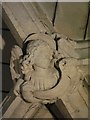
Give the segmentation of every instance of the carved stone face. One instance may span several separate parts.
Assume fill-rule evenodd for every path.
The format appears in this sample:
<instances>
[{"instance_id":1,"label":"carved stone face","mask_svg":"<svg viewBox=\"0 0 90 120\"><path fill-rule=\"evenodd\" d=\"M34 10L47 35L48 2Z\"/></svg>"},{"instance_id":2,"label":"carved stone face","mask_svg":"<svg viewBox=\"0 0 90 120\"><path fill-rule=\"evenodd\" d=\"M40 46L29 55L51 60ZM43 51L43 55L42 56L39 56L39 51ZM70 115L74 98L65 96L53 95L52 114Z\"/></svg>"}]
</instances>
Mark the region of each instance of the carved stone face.
<instances>
[{"instance_id":1,"label":"carved stone face","mask_svg":"<svg viewBox=\"0 0 90 120\"><path fill-rule=\"evenodd\" d=\"M42 70L40 71L44 70L43 74L46 74L48 67L49 69L52 64L52 59L53 61L52 56L53 52L52 50L46 42L42 40L32 40L34 41L30 41L30 43L28 43L26 50L26 56L25 54L23 58L21 58L21 69L22 73L26 76L25 77L24 79L26 80L30 80L30 78L33 72L35 72L36 75L36 71L39 72L36 76L40 74L40 77L42 73L38 71ZM53 66L54 68L54 65Z\"/></svg>"},{"instance_id":2,"label":"carved stone face","mask_svg":"<svg viewBox=\"0 0 90 120\"><path fill-rule=\"evenodd\" d=\"M35 40L29 43L31 44L28 44L26 53L27 53L28 57L27 60L30 60L28 61L32 63L30 64L35 64L35 65L40 67L43 68L48 68L52 58L52 51L48 44L45 42L41 40Z\"/></svg>"},{"instance_id":3,"label":"carved stone face","mask_svg":"<svg viewBox=\"0 0 90 120\"><path fill-rule=\"evenodd\" d=\"M40 90L46 90L51 88L56 85L58 78L58 71L54 68L54 64L52 64L52 61L55 59L52 59L53 50L52 52L52 50L47 43L48 42L46 42L42 40L32 40L34 41L30 41L30 43L28 43L26 50L26 54L23 58L22 61L23 73L25 76L24 81L25 79L26 83L22 85L22 94L25 100L30 101L31 101L31 100L30 96L31 98L32 93L29 91ZM33 68L34 65L34 70ZM28 99L29 97L30 99ZM52 68L51 66L52 65Z\"/></svg>"}]
</instances>

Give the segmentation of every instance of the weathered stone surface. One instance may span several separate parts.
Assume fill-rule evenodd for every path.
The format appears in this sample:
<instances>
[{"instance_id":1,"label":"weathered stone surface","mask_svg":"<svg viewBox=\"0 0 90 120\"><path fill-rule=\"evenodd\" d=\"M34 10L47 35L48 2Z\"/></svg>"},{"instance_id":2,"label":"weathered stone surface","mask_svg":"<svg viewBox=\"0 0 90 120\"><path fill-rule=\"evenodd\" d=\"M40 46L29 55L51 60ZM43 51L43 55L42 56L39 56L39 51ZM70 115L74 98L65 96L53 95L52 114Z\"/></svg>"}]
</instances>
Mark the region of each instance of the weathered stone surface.
<instances>
[{"instance_id":1,"label":"weathered stone surface","mask_svg":"<svg viewBox=\"0 0 90 120\"><path fill-rule=\"evenodd\" d=\"M18 68L15 72L15 76L18 80L14 88L14 92L17 96L16 99L19 97L20 100L23 101L19 106L14 108L20 108L20 110L23 109L22 111L25 115L24 118L32 117L32 116L36 110L37 111L38 106L34 107L40 102L45 104L49 102L50 103L57 101L57 97L62 99L73 118L80 117L84 118L87 117L87 113L88 107L85 102L88 100L82 95L80 95L79 92L82 94L83 88L81 90L79 86L83 84L82 83L84 78L82 75L81 69L80 72L78 67L77 69L77 60L80 56L75 52L74 48L76 44L74 41L66 38L65 39L60 36L59 35L59 39L57 35L49 35L53 37L44 37L46 36L42 34L34 35L30 36L26 41L28 44L29 38L34 41L29 42L31 43L25 46L27 46L27 47L24 52L25 57L21 54L15 59L20 58L19 60L12 59L12 68L16 69L17 67L16 63L18 63L19 61L20 67L20 72ZM51 23L49 27L49 21L45 22L46 20L46 16L42 14L41 10L37 4L32 4L34 10L35 10L31 16L32 16L33 20L34 20L35 24L39 23L38 19L35 23L36 18L33 18L33 16L37 15L38 17L42 22L46 29L43 30L50 31L48 32L53 31L51 25ZM12 113L11 109L13 109L13 107L12 107L5 112L9 112L11 111L10 116L6 115L10 117L17 116L22 117L22 113L19 112L15 109L14 109ZM56 81L57 81L56 77L56 75L58 79L58 75L53 68L56 67L53 65L56 65L59 70L61 70L61 78L59 82L54 86L53 86ZM23 10L29 10L29 5L27 4L23 4L24 7L21 6L21 8L26 8ZM32 108L30 105L29 111L27 111L27 100L31 105L32 103ZM14 101L12 106L13 106L17 104L17 100L15 104ZM72 38L78 39L78 37L73 36ZM80 38L81 40L82 33L80 33ZM52 38L53 38L54 42L51 42ZM53 51L54 55L50 55L53 53L50 51ZM48 68L50 70L42 70ZM18 77L17 71L19 71L19 75ZM9 10L5 8L7 5L3 7L7 10ZM74 30L70 28L71 32ZM37 104L33 104L32 102L33 102L37 103ZM12 16L13 20L15 20L11 14L10 15ZM54 80L54 76L56 80L55 82ZM78 101L82 103L80 105ZM22 105L24 101L25 105ZM17 25L16 23L16 28L18 28ZM85 97L86 94L83 92ZM84 112L84 109L81 108L86 108ZM40 17L38 15L43 15ZM45 42L42 42L42 38L43 40ZM26 109L27 113L24 111ZM21 22L18 19L19 23ZM36 13L35 15L34 13L35 11ZM22 20L23 21L21 17L20 20ZM20 30L19 28L19 32L20 34ZM50 80L52 79L52 83ZM49 83L47 86L47 82ZM20 97L23 96L22 99ZM40 108L41 104L39 104ZM26 13L28 12L23 11ZM44 17L45 19L43 22ZM18 78L21 77L22 79ZM37 43L41 42L40 43L40 44ZM36 48L40 47L39 48L39 49ZM57 61L58 65L56 63ZM31 75L32 79L30 77ZM72 12L71 10L70 13ZM77 33L76 34L79 36ZM46 44L41 44L44 43Z\"/></svg>"},{"instance_id":2,"label":"weathered stone surface","mask_svg":"<svg viewBox=\"0 0 90 120\"><path fill-rule=\"evenodd\" d=\"M4 104L2 105L3 109L2 112L3 110L3 118L29 118L30 116L30 118L34 117L35 113L40 109L40 104L34 104L28 103L22 100L21 97L17 96L19 97L12 97L16 95L13 94L13 91L10 97L10 94L9 96L6 100Z\"/></svg>"},{"instance_id":3,"label":"weathered stone surface","mask_svg":"<svg viewBox=\"0 0 90 120\"><path fill-rule=\"evenodd\" d=\"M89 75L90 73L89 72L90 60L90 59L80 59L79 61L78 59L78 64L77 65L83 73L83 75Z\"/></svg>"},{"instance_id":4,"label":"weathered stone surface","mask_svg":"<svg viewBox=\"0 0 90 120\"><path fill-rule=\"evenodd\" d=\"M50 119L54 120L53 116L51 114L48 110L44 105L42 105L39 111L35 114L34 118L38 119L36 118L41 119L43 118L44 119Z\"/></svg>"},{"instance_id":5,"label":"weathered stone surface","mask_svg":"<svg viewBox=\"0 0 90 120\"><path fill-rule=\"evenodd\" d=\"M87 20L88 12L88 2L84 3L86 2L62 2L58 3L56 18L55 23L55 25L56 31L62 34L64 34L70 38L74 40L82 40L84 38L85 28Z\"/></svg>"},{"instance_id":6,"label":"weathered stone surface","mask_svg":"<svg viewBox=\"0 0 90 120\"><path fill-rule=\"evenodd\" d=\"M22 95L25 100L29 102L34 102L35 98L34 99L32 93L33 92L37 90L46 90L51 88L57 84L59 77L60 77L58 72L54 67L55 58L53 58L54 54L54 52L52 48L53 47L49 45L50 43L50 42L47 38L47 41L44 41L45 38L43 40L42 36L39 40L33 40L31 36L30 41L25 41L23 48L23 51L17 46L12 49L11 64L11 69L12 77L14 80L14 82L16 78L17 80L22 82L17 82L15 89L17 91L19 91L17 86L19 85L20 87L20 83L21 83L21 87ZM27 48L26 49L24 48L25 44L27 44ZM17 64L19 64L20 67L18 68ZM54 44L53 41L51 41L53 45ZM46 37L46 39L48 35L45 35ZM35 34L35 39L36 39L36 35ZM16 72L19 71L18 73ZM31 96L32 96L32 97L28 97ZM28 42L28 44L26 43ZM16 60L16 64L15 62Z\"/></svg>"},{"instance_id":7,"label":"weathered stone surface","mask_svg":"<svg viewBox=\"0 0 90 120\"><path fill-rule=\"evenodd\" d=\"M13 64L13 67L11 63L11 67L15 68L14 66L15 64L13 60L18 59L17 63L18 62L20 64L21 74L19 72L19 77L17 77L17 73L15 73L16 75L17 81L14 89L14 93L18 96L18 95L22 94L22 98L26 101L30 102L31 103L35 102L35 103L39 102L41 103L43 102L45 104L49 102L51 103L56 101L58 99L63 99L64 96L72 96L74 92L78 90L81 83L81 78L83 81L84 76L79 72L79 69L77 69L78 61L76 58L77 58L77 53L75 56L74 54L75 52L73 46L77 45L75 43L75 42L65 38L61 37L60 36L60 40L58 42L58 46L59 48L56 53L55 50L55 46L52 44L56 44L54 41L55 38L56 40L56 33L50 37L47 35L40 33L42 34L34 34L29 37L24 43L23 49L22 49L16 46L12 51L12 58L15 58L11 60ZM59 76L58 72L54 67L56 61L59 60L59 66L57 66L61 71L61 76ZM58 79L61 79L58 84L56 84ZM71 54L69 48L73 49ZM15 56L14 57L14 52L17 55ZM17 69L19 70L20 69L16 67L16 69ZM65 48L62 47L65 45ZM25 48L25 44L27 45ZM58 35L57 38L59 37ZM67 50L65 49L68 48ZM43 39L42 37L43 35ZM24 78L23 76L24 74Z\"/></svg>"},{"instance_id":8,"label":"weathered stone surface","mask_svg":"<svg viewBox=\"0 0 90 120\"><path fill-rule=\"evenodd\" d=\"M77 116L80 117L87 117L87 108L85 105L85 104L82 99L82 96L80 96L78 90L80 85L81 85L84 78L84 76L82 76L82 72L79 72L79 69L77 69L78 61L73 55L75 51L74 50L71 55L70 53L69 55L70 51L68 48L66 53L61 51L66 50L62 48L65 43L66 49L68 45L71 49L75 49L71 46L75 45L71 40L60 37L61 38L58 42L58 47L60 47L55 53L55 45L53 44L56 44L54 40L56 35L47 35L40 33L42 34L34 34L25 41L24 44L24 46L26 42L27 47L24 47L23 52L21 48L17 47L13 48L12 54L12 58L14 58L15 59L11 59L13 64L13 66L11 63L11 69L12 67L15 71L15 68L19 70L16 65L14 68L14 64L17 62L19 62L21 71L20 69L19 77L17 77L17 72L15 73L16 75L17 80L16 84L14 88L14 92L17 96L16 99L22 95L21 101L22 101L26 102L24 106L21 103L19 108L25 107L26 112L27 110L27 106L26 108L27 101L34 106L33 108L31 107L29 108L29 112L26 113L25 111L22 112L25 113L25 118L30 117L35 113L36 114L37 108L40 107L41 104L37 106L36 109L34 105L38 104L38 102L43 103L45 104L49 102L50 103L54 102L58 99L62 99L64 102L69 111L73 118ZM19 116L17 117L22 117L22 114L21 114L15 110L17 109L13 110L13 113L10 113L10 116L6 113L5 113L8 117L13 117ZM58 73L56 69L54 71L54 65L58 59L59 60L59 66L57 66L61 71L61 76L58 76ZM79 101L77 101L73 102L72 100L76 98L75 96L78 96L78 100L82 101L82 104L78 105L77 102ZM58 84L55 85L55 80L54 76L56 75L57 76L56 78L56 82L59 77L61 79ZM83 108L81 106L85 107L86 110L84 111L80 109ZM70 107L70 106L74 106L76 103L78 107ZM81 110L79 114L77 108ZM7 112L10 112L11 107ZM18 61L14 62L14 60L17 60L18 58ZM13 102L13 106L15 104L17 104ZM81 92L82 94L82 90L80 90ZM61 47L62 49L62 50L60 49ZM50 81L51 79L52 81L52 82ZM75 111L77 112L72 112ZM37 59L38 57L38 61ZM40 58L40 62L39 60ZM24 74L24 78L23 76ZM53 75L53 79L52 77ZM48 81L48 85L47 83Z\"/></svg>"},{"instance_id":9,"label":"weathered stone surface","mask_svg":"<svg viewBox=\"0 0 90 120\"><path fill-rule=\"evenodd\" d=\"M41 7L44 11L49 20L52 22L54 15L55 10L54 12L55 9L55 4L57 3L53 2L47 2L49 3L45 2L41 2L39 3Z\"/></svg>"},{"instance_id":10,"label":"weathered stone surface","mask_svg":"<svg viewBox=\"0 0 90 120\"><path fill-rule=\"evenodd\" d=\"M46 15L41 8L41 7L38 3L32 2L27 3L26 1L26 3L20 2L19 3L15 2L10 2L12 3L8 2L10 3L3 3L3 10L2 10L4 21L5 19L5 22L10 29L17 42L20 46L22 46L22 42L28 35L28 34L32 33L47 32L54 32L54 29L50 21L48 20ZM17 11L18 9L18 13Z\"/></svg>"},{"instance_id":11,"label":"weathered stone surface","mask_svg":"<svg viewBox=\"0 0 90 120\"><path fill-rule=\"evenodd\" d=\"M88 118L88 110L87 105L86 105L84 100L83 100L81 96L78 92L74 92L76 93L72 93L74 94L69 97L69 102L71 106L73 109L73 111L71 111L71 116L73 116L73 118L84 118ZM72 103L72 101L73 101L73 102ZM77 104L76 105L76 103L77 103ZM69 109L68 108L68 110L69 110ZM78 117L76 117L76 116L77 116Z\"/></svg>"}]
</instances>

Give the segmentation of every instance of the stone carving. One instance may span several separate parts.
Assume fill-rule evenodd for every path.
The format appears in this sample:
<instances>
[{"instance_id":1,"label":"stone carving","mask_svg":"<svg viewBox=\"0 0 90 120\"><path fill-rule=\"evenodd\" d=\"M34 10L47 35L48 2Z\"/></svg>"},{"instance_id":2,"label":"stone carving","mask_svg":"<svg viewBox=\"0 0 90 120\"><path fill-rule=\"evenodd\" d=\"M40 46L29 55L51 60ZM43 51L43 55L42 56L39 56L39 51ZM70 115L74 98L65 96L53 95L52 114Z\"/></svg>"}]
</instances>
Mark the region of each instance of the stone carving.
<instances>
[{"instance_id":1,"label":"stone carving","mask_svg":"<svg viewBox=\"0 0 90 120\"><path fill-rule=\"evenodd\" d=\"M11 61L10 66L11 70L12 78L14 81L15 85L14 92L16 95L20 95L25 101L30 102L40 102L45 104L54 102L59 98L60 98L64 95L67 90L72 89L74 85L80 83L79 81L81 76L80 73L78 76L76 81L75 78L74 78L76 74L78 74L77 69L74 65L76 65L77 61L76 59L78 57L77 54L74 55L76 58L73 57L74 52L74 50L72 55L68 52L68 48L67 51L65 51L63 50L66 50L65 45L68 46L69 44L69 50L70 52L70 48L74 42L69 40L66 38L64 38L58 34L54 34L50 35L42 33L38 34L33 34L27 39L25 41L22 50L20 47L16 46L12 49L11 56ZM72 71L73 69L75 73L76 72L73 76L73 74L70 75L71 70L68 70L69 68L71 69L70 66L72 66ZM72 79L74 79L74 84L73 86ZM70 85L71 83L71 87Z\"/></svg>"},{"instance_id":2,"label":"stone carving","mask_svg":"<svg viewBox=\"0 0 90 120\"><path fill-rule=\"evenodd\" d=\"M17 81L22 75L20 68L20 66L19 62L20 58L23 54L21 48L19 46L15 45L12 49L11 54L10 67L12 78L15 84L16 81L17 83Z\"/></svg>"}]
</instances>

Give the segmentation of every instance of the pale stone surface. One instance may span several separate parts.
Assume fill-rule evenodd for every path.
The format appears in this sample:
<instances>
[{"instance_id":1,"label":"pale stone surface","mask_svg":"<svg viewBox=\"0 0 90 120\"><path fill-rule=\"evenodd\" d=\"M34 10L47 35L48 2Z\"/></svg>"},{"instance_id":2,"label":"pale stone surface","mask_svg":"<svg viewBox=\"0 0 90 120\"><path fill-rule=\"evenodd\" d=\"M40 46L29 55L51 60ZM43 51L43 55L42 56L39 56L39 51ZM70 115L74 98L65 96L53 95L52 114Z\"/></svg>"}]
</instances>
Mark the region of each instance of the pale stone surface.
<instances>
[{"instance_id":1,"label":"pale stone surface","mask_svg":"<svg viewBox=\"0 0 90 120\"><path fill-rule=\"evenodd\" d=\"M56 98L57 96L62 97L62 98L65 103L66 106L72 115L72 117L78 117L76 116L82 117L87 116L87 107L85 106L85 102L82 101L83 97L79 95L78 94L80 93L73 91L76 90L77 92L77 89L81 83L79 80L80 78L78 71L79 70L76 67L77 60L75 59L79 57L78 56L75 52L73 48L75 47L75 45L72 41L66 42L66 40L62 39L58 42L59 44L59 51L55 51L55 47L50 41L52 39L49 39L49 41L45 38L45 41L48 41L49 46L53 49L54 49L55 54L54 59L55 57L55 63L58 59L58 57L62 58L63 57L67 57L60 61L60 68L63 72L63 77L61 77L61 81L59 83L61 84L59 84L52 89L48 91L41 91L44 89L40 89L40 91L36 91L34 94L35 96L32 95L32 92L26 92L29 90L33 90L32 86L31 85L30 81L27 80L31 77L28 75L30 72L30 76L33 69L33 72L35 67L35 69L40 71L36 72L38 73L42 71L46 71L42 69L37 67L37 66L32 67L28 65L28 62L30 59L32 64L35 59L35 62L41 66L43 65L41 64L40 64L38 60L34 58L34 60L32 59L27 55L23 60L23 62L21 62L23 67L22 66L21 75L22 73L26 75L25 78L26 81L25 81L21 79L17 82L14 90L16 90L13 92L17 92L14 94L18 95L20 93L19 88L21 87L19 87L24 81L23 87L22 85L23 94L24 92L23 96L25 96L25 100L29 96L31 95L33 97L28 99L31 101L36 97L40 98L38 99L38 103L40 99L40 102L44 100L45 102L42 103L47 103L48 101L45 101L46 97L50 99L49 101L53 99L54 97L56 101ZM20 33L21 31L21 37L24 38L25 36L22 31L22 30L21 26L18 27L18 24L15 24L16 20L14 19L12 14L9 14L12 19L13 17L12 21L17 28L19 29L16 30ZM36 85L35 84L35 89L37 89L41 86L44 86L41 84L39 87L38 85L36 82L36 81L39 82L38 78L37 81L34 75L37 75L37 77L39 77L38 74L37 74L34 72L32 76L34 78L33 80ZM65 29L67 33L69 31L71 35L71 32L72 32L74 27L73 26L72 30L70 26L70 32L67 28L67 30L63 27L59 27L62 28L65 33ZM67 99L65 98L64 100L63 97L65 96L67 97L70 92L69 101L68 99L69 105L66 101ZM80 109L83 107L81 106L85 107L85 110L80 110L82 112L78 112L77 108ZM41 56L44 50L42 52L38 52L38 50L35 55L39 54L39 56ZM79 38L75 36L78 35L79 32L76 30L78 33L75 35L72 34L73 36L73 38ZM38 16L41 14L38 14L36 7L38 8L37 4L35 7L34 5L34 7L36 10L34 11L37 12ZM7 12L7 14L10 12L7 7L4 6ZM41 23L45 25L46 25L47 29L49 29L45 21ZM43 35L38 34L38 39L40 39L39 36L40 36L44 39ZM29 32L25 28L26 23L24 26L24 32ZM48 53L44 54L47 56L46 58L44 57L46 56L43 57L44 59L49 58L48 57ZM42 81L42 78L40 81L43 83L46 83L46 81ZM67 107L70 106L75 106L76 103L76 107L74 107L74 109L71 107ZM29 7L26 9L27 8L27 4L25 10L29 10ZM83 34L81 33L79 37L81 38ZM37 35L36 38L34 35L34 37L30 37L33 38L35 37L35 40L37 39ZM82 103L79 106L78 101ZM34 49L30 47L30 51ZM28 26L28 30L29 30L33 31L31 30ZM44 61L42 62L42 58L41 61L40 59L41 63L43 63ZM21 6L20 8L24 8L25 6L23 7ZM41 74L40 76L46 76ZM43 19L43 16L41 16L40 21L42 17ZM35 24L36 24L39 22L35 22ZM48 62L45 60L46 64ZM18 19L19 23L21 22ZM14 15L16 10L14 11ZM23 21L21 17L20 20L22 20ZM43 30L41 26L42 32ZM81 28L82 30L83 32L83 28ZM29 52L27 49L27 53ZM18 5L17 8L19 9ZM27 14L27 12L23 11L26 13ZM42 95L43 93L43 96L39 96ZM84 19L83 16L82 19ZM51 29L53 28L51 27L50 27ZM47 47L46 47L47 49L49 48ZM27 69L30 68L30 70ZM48 79L50 76L48 77L47 75ZM86 7L87 9L87 4ZM70 13L72 12L71 10ZM28 13L29 14L30 16L30 13ZM86 12L85 15L86 17ZM16 14L15 16L17 17ZM27 21L26 18L25 20ZM70 24L72 23L71 21ZM23 23L22 26L23 28ZM18 38L17 40L19 41ZM27 59L28 59L28 60L24 60ZM20 17L19 15L18 17ZM33 20L35 21L35 19ZM83 27L82 25L81 27ZM60 44L61 42L61 46ZM64 46L65 44L65 48ZM34 53L33 51L32 53ZM59 52L59 54L57 53ZM44 67L46 67L45 65ZM55 90L56 88L56 92ZM55 96L54 94L55 92ZM62 96L61 95L62 92ZM78 96L78 100L77 98ZM75 100L76 98L76 102ZM53 102L55 102L54 100ZM73 102L74 100L74 104ZM83 113L85 112L85 114ZM40 12L40 9L39 10ZM86 21L86 18L85 19ZM79 23L78 24L79 26ZM55 45L55 42L54 43ZM38 56L37 57L38 59ZM71 59L72 58L74 59ZM13 63L14 65L14 62ZM17 78L17 75L16 76ZM71 78L73 79L70 79ZM47 94L44 94L45 93Z\"/></svg>"},{"instance_id":2,"label":"pale stone surface","mask_svg":"<svg viewBox=\"0 0 90 120\"><path fill-rule=\"evenodd\" d=\"M39 3L42 8L50 21L52 22L54 16L55 4L57 3L53 2L48 2L48 5L47 2L41 2Z\"/></svg>"},{"instance_id":3,"label":"pale stone surface","mask_svg":"<svg viewBox=\"0 0 90 120\"><path fill-rule=\"evenodd\" d=\"M73 89L78 89L78 88L81 83L80 82L81 77L82 79L82 75L79 73L77 67L76 69L77 60L68 58L64 59L59 63L61 64L59 64L62 74L60 84L59 84L54 88L50 90L46 91L39 91L34 94L37 96L38 96L43 99L48 98L48 99L56 97L60 98L64 98L63 97L67 92L67 90L69 94L69 92L71 93L75 90Z\"/></svg>"},{"instance_id":4,"label":"pale stone surface","mask_svg":"<svg viewBox=\"0 0 90 120\"><path fill-rule=\"evenodd\" d=\"M21 92L24 99L25 100L29 102L30 102L30 104L34 105L33 102L36 103L40 102L41 104L43 100L44 105L45 104L49 102L51 103L56 101L58 96L59 100L61 98L64 102L69 111L72 116L73 117L87 117L87 108L85 103L86 99L85 100L85 101L82 100L82 96L79 95L78 89L81 84L84 77L78 70L79 70L77 67L78 60L72 56L74 54L67 54L71 51L68 49L67 48L67 53L63 52L64 50L63 48L61 52L59 48L59 55L57 51L55 54L55 46L54 48L52 41L50 44L50 40L49 43L47 39L46 43L44 40L35 40L37 38L38 38L35 34L35 39L33 40L34 36L33 36L29 39L26 42L30 41L30 39L32 40L27 46L26 53L24 57L23 58L21 48L17 47L17 46L13 49L12 53L15 53L17 55L15 59L12 60L13 65L15 64L13 60L20 58L18 61L21 67L21 74L24 74L24 80L20 75L20 78L17 77L18 80L16 84L14 89L14 93L19 97L20 97L20 85L21 87ZM53 62L51 62L49 61L51 60L53 61L55 59L54 63L55 62L60 59L59 63L59 67L61 71L62 74L60 82L59 82L55 87L53 83L51 86L49 85L54 82L49 80L53 80L52 76L48 76L50 72L51 75L52 75L52 70L53 70L54 66ZM85 106L85 111L80 109L81 105L74 107L77 103L78 101L82 101L82 104L84 108ZM71 45L71 47L73 42L72 42L66 39L66 47ZM32 108L31 106L29 113L31 112L31 116L33 114L35 106L32 110ZM49 83L46 87L42 86L45 85L48 81L50 84ZM63 45L65 39L63 37L63 42L61 41L62 44L61 45ZM77 95L78 99L77 102L75 99ZM56 36L54 35L53 34L51 38L53 38ZM41 60L45 60L46 65L43 63L45 62ZM47 79L41 79L42 77L47 78ZM19 116L19 113L14 113L14 115L18 114ZM52 60L52 58L53 53L54 51L54 55ZM53 71L53 72L55 77L55 71ZM40 57L44 59L40 59L40 62L39 59ZM14 58L15 56L14 57L15 54L12 54ZM15 68L15 67L11 65L11 67ZM73 101L70 102L71 98ZM49 69L49 70L47 73L46 71ZM50 89L52 85L52 87L54 88ZM80 112L78 112L78 110L79 108ZM27 118L28 114L28 112L26 116ZM59 46L60 48L61 46L59 44ZM60 44L60 41L58 43ZM51 47L50 45L52 43ZM51 78L49 79L48 78L48 77ZM45 53L47 54L42 54ZM38 62L37 60L38 57ZM36 78L41 78L39 79Z\"/></svg>"},{"instance_id":5,"label":"pale stone surface","mask_svg":"<svg viewBox=\"0 0 90 120\"><path fill-rule=\"evenodd\" d=\"M50 119L54 120L53 116L51 114L48 110L44 105L42 105L40 110L35 114L34 118L38 119L36 118L40 119L38 118L43 119Z\"/></svg>"},{"instance_id":6,"label":"pale stone surface","mask_svg":"<svg viewBox=\"0 0 90 120\"><path fill-rule=\"evenodd\" d=\"M52 116L44 105L38 103L34 103L34 104L26 102L22 99L21 100L21 96L20 98L19 96L14 98L12 102L11 101L12 99L13 93L10 95L9 96L6 101L4 99L3 106L4 109L3 110L4 114L3 112L3 118L17 118L21 119L24 118L22 119L27 118L54 118ZM7 110L6 108L6 112L5 110L5 106L7 108L8 104L10 104L8 108ZM11 102L11 105L10 103Z\"/></svg>"},{"instance_id":7,"label":"pale stone surface","mask_svg":"<svg viewBox=\"0 0 90 120\"><path fill-rule=\"evenodd\" d=\"M54 32L54 29L51 23L47 18L46 14L43 11L39 4L35 2L34 3L32 2L28 2L30 3L25 2L17 3L12 2L10 3L3 3L3 17L5 21L6 25L7 24L16 40L19 45L22 46L22 41L26 38L28 34L32 33L47 32ZM18 9L18 13L17 11Z\"/></svg>"},{"instance_id":8,"label":"pale stone surface","mask_svg":"<svg viewBox=\"0 0 90 120\"><path fill-rule=\"evenodd\" d=\"M25 107L24 111L25 109L27 112L23 111L24 114L25 112L25 118L31 117L36 114L36 116L41 116L42 113L43 115L43 110L42 108L40 108L42 102L44 104L55 102L58 99L62 99L72 117L77 118L75 117L83 118L87 117L88 113L87 115L88 107L86 105L85 101L87 101L87 99L85 96L85 92L83 92L84 96L82 94L83 88L79 87L82 85L84 77L82 71L76 66L78 65L77 54L75 55L74 47L71 47L76 45L75 42L69 40L64 37L57 36L61 38L58 42L58 46L59 48L56 52L55 48L55 44L56 45L54 40L56 35L56 33L52 35L46 35L42 33L40 34L31 35L23 44L28 43L26 48L22 51L21 47L16 46L12 49L11 66L11 70L13 67L14 72L11 71L14 76L13 79L17 78L17 82L15 84L14 91L15 95L21 99L20 101L24 101L20 104L20 108L18 105L18 110L19 108L21 109ZM13 116L19 116L17 117L23 116L15 109L12 114L8 117ZM27 106L26 108L28 102L33 107L30 107L28 112L27 110ZM42 109L42 111L38 114L37 115L38 108ZM56 68L55 69L55 64L60 71L61 69L61 73L60 74ZM60 80L57 84L57 79L61 79ZM18 69L17 64L17 63L20 65ZM63 46L63 45L67 46L64 49ZM11 112L10 111L11 107L7 112ZM5 112L6 116L8 116L9 115ZM65 51L68 47L68 45L70 49L68 49ZM70 51L71 48L72 50L71 54ZM80 105L78 101L82 103ZM16 101L15 105L17 103L17 99ZM23 106L22 103L25 102ZM47 113L49 117L49 113L45 112ZM15 63L14 59L15 60L17 61ZM21 96L22 94L22 98L20 98ZM82 107L86 109L82 109L82 108ZM18 71L18 75L17 72L17 70ZM23 54L24 51L24 56ZM58 60L58 65L57 63ZM13 104L14 106L14 101Z\"/></svg>"},{"instance_id":9,"label":"pale stone surface","mask_svg":"<svg viewBox=\"0 0 90 120\"><path fill-rule=\"evenodd\" d=\"M66 49L68 45L73 50L73 48L72 47L74 42L69 40L64 40L66 39L61 38L59 42L58 41L59 47L59 56L57 56L62 58L64 59L60 60L59 66L61 70L62 74L60 84L59 84L54 88L50 90L47 90L53 87L57 82L57 79L59 79L58 71L54 69L55 58L53 58L51 57L55 54L52 53L55 52L54 48L52 52L52 50L45 41L41 40L35 40L37 36L35 35L34 41L33 39L30 39L34 37L34 36L29 39L33 40L29 42L26 49L26 53L23 58L22 56L20 59L21 68L21 72L24 76L24 80L20 80L22 84L21 87L23 97L28 101L33 101L34 98L33 97L32 92L39 90L41 90L41 93L40 91L33 94L38 98L45 99L51 99L62 98L64 92L68 90L69 85L71 86L69 89L69 91L73 91L72 90L77 83L79 86L80 82L79 81L81 77L81 74L79 73L77 67L76 69L77 61L74 57L78 58L76 57L78 56L74 55L75 51L73 51L70 54L70 49L67 49L67 53L65 50L66 56L65 55L62 51L64 51L64 47ZM18 51L20 50L16 49L18 52L18 59L22 54ZM28 96L32 96L29 100ZM69 67L71 69L68 71ZM21 76L19 77L22 79L23 79ZM76 79L75 75L76 77L77 75L77 81ZM66 47L63 46L66 44ZM11 59L12 61L13 63L13 59ZM17 86L16 84L16 88L18 88ZM25 41L28 42L29 40ZM25 81L23 84L22 82ZM18 76L17 79L19 79ZM11 67L12 69L12 64ZM57 92L60 91L62 92ZM42 50L42 54L41 52ZM61 58L57 58L59 59ZM66 83L66 87L65 85ZM50 44L50 41L49 42ZM14 52L14 49L13 50ZM14 59L14 56L13 57ZM17 73L16 74L17 76ZM70 74L71 73L73 74ZM51 80L53 81L50 81ZM71 81L72 80L74 81ZM45 91L46 90L48 91Z\"/></svg>"},{"instance_id":10,"label":"pale stone surface","mask_svg":"<svg viewBox=\"0 0 90 120\"><path fill-rule=\"evenodd\" d=\"M16 92L18 88L17 86L19 83L23 84L21 86L22 95L25 100L31 102L29 101L33 102L37 100L34 98L33 97L32 92L36 91L37 90L46 90L52 88L56 84L59 77L59 75L58 71L54 68L54 64L55 60L53 59L54 51L52 50L52 46L49 46L50 42L47 41L46 43L43 39L43 38L40 40L34 40L30 38L33 41L29 41L29 42L26 49L25 50L26 52L24 56L22 58L22 53L21 48L20 48L17 46L12 49L11 64L11 68L12 78L13 78L15 82L15 78L16 79L21 82L17 83L15 88ZM18 64L21 66L18 68L17 69L16 64ZM15 64L15 59L17 63ZM29 96L32 96L32 97L29 98ZM19 71L17 74L17 70ZM47 39L47 34L46 37ZM26 43L28 42L27 40ZM24 79L23 77L24 74ZM15 67L13 66L15 65ZM14 68L16 67L16 69ZM21 70L21 74L20 72ZM35 36L36 38L36 35Z\"/></svg>"},{"instance_id":11,"label":"pale stone surface","mask_svg":"<svg viewBox=\"0 0 90 120\"><path fill-rule=\"evenodd\" d=\"M55 25L56 31L62 34L64 34L70 38L74 40L82 40L84 37L85 29L87 20L88 12L88 2L59 2L58 4L56 17L55 21Z\"/></svg>"},{"instance_id":12,"label":"pale stone surface","mask_svg":"<svg viewBox=\"0 0 90 120\"><path fill-rule=\"evenodd\" d=\"M11 54L10 67L12 79L14 80L14 84L18 78L19 79L21 72L20 71L19 58L22 54L22 52L21 48L15 45L12 49ZM14 66L14 64L15 64L15 65Z\"/></svg>"}]
</instances>

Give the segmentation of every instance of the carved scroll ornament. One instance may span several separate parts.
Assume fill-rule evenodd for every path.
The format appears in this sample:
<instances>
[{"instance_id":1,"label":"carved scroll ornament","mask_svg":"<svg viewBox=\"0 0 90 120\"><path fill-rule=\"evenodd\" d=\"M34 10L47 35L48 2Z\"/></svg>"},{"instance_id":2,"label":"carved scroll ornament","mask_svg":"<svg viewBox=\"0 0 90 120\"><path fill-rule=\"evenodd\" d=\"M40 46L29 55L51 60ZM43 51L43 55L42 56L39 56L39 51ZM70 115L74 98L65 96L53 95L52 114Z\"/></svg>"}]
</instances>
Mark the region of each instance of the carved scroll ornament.
<instances>
[{"instance_id":1,"label":"carved scroll ornament","mask_svg":"<svg viewBox=\"0 0 90 120\"><path fill-rule=\"evenodd\" d=\"M66 39L68 38L63 38L63 37L55 33L55 34L50 35L42 33L38 34L33 34L25 41L24 42L22 50L19 46L14 46L11 53L11 62L10 66L11 70L12 78L15 84L14 92L18 97L18 95L22 97L22 99L23 99L28 102L40 102L46 104L55 102L58 98L62 98L68 90L73 91L74 87L75 86L79 85L80 81L81 75L77 70L76 66L75 66L77 62L76 58L73 57L73 55L77 57L77 56L74 51L71 57L67 49L66 53L65 50L65 46L62 45L64 45L68 46L67 44L69 44L70 45L75 43ZM71 48L69 47L69 51Z\"/></svg>"}]
</instances>

